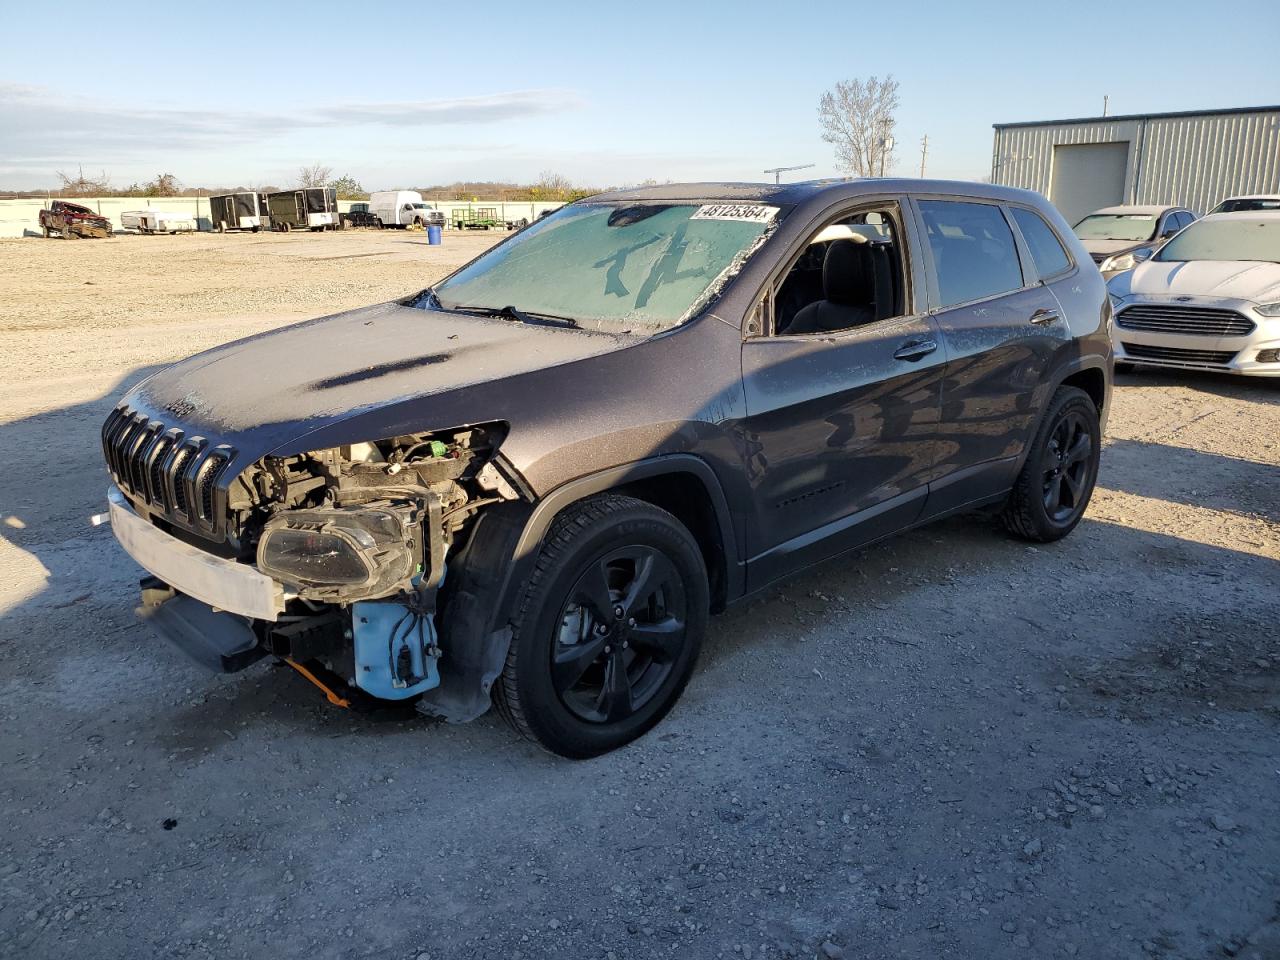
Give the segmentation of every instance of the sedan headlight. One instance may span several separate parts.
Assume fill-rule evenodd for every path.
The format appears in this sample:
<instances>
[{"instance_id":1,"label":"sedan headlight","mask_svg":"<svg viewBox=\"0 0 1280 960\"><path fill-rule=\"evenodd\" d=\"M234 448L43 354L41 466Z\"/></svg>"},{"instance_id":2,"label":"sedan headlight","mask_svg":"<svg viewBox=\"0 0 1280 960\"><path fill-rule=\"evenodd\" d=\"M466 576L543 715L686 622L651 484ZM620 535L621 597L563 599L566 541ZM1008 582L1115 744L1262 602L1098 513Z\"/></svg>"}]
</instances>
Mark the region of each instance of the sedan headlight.
<instances>
[{"instance_id":1,"label":"sedan headlight","mask_svg":"<svg viewBox=\"0 0 1280 960\"><path fill-rule=\"evenodd\" d=\"M408 584L419 565L421 519L419 509L401 504L384 504L375 506L335 507L286 511L265 523L258 545L257 564L262 572L297 587L300 595L314 599L339 599L345 601L385 596Z\"/></svg>"},{"instance_id":2,"label":"sedan headlight","mask_svg":"<svg viewBox=\"0 0 1280 960\"><path fill-rule=\"evenodd\" d=\"M1259 304L1254 307L1255 312L1266 317L1280 317L1280 302L1273 302L1271 303Z\"/></svg>"},{"instance_id":3,"label":"sedan headlight","mask_svg":"<svg viewBox=\"0 0 1280 960\"><path fill-rule=\"evenodd\" d=\"M1140 248L1140 249L1125 253L1116 255L1105 260L1100 267L1100 271L1122 271L1131 269L1150 258L1153 252L1152 248Z\"/></svg>"}]
</instances>

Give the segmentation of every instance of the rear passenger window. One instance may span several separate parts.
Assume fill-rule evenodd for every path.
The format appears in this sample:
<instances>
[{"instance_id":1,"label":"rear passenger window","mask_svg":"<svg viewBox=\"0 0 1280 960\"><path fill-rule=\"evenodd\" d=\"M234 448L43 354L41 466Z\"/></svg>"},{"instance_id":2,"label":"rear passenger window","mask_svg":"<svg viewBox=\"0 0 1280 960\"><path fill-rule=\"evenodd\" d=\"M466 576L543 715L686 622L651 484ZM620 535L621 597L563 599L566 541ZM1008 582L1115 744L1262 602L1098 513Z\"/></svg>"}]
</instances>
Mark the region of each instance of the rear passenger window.
<instances>
[{"instance_id":1,"label":"rear passenger window","mask_svg":"<svg viewBox=\"0 0 1280 960\"><path fill-rule=\"evenodd\" d=\"M1041 277L1050 277L1068 268L1070 264L1070 259L1054 232L1040 216L1031 210L1011 206L1010 211L1030 251L1032 259Z\"/></svg>"},{"instance_id":2,"label":"rear passenger window","mask_svg":"<svg viewBox=\"0 0 1280 960\"><path fill-rule=\"evenodd\" d=\"M1021 288L1023 281L1013 234L1000 209L990 204L955 201L921 201L919 205L933 257L941 307L996 295Z\"/></svg>"}]
</instances>

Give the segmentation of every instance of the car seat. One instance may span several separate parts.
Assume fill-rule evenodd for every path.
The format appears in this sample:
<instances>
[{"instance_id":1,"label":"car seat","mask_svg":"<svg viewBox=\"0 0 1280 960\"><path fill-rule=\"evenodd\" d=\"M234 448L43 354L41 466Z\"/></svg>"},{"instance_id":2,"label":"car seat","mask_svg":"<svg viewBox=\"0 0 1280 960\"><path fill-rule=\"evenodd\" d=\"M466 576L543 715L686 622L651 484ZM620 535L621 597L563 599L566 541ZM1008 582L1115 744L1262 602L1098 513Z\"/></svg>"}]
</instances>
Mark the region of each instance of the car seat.
<instances>
[{"instance_id":1,"label":"car seat","mask_svg":"<svg viewBox=\"0 0 1280 960\"><path fill-rule=\"evenodd\" d=\"M876 303L876 272L871 244L863 240L842 239L833 241L827 251L823 266L823 299L807 305L798 312L783 333L790 334L805 334L845 329L872 322L877 318Z\"/></svg>"}]
</instances>

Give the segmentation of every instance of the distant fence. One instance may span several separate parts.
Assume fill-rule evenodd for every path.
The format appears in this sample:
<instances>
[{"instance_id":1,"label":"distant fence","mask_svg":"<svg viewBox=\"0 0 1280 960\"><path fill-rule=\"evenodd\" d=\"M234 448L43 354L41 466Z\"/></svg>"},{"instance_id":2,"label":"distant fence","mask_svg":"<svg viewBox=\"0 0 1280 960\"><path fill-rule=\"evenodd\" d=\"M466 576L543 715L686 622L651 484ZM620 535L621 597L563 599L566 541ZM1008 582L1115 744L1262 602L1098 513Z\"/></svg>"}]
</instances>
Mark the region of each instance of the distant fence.
<instances>
[{"instance_id":1,"label":"distant fence","mask_svg":"<svg viewBox=\"0 0 1280 960\"><path fill-rule=\"evenodd\" d=\"M117 230L123 230L120 217L125 212L150 208L186 214L196 221L199 230L208 231L212 229L209 201L206 197L107 197L103 198L67 198L72 202L85 206L108 218ZM428 205L443 212L451 225L456 211L479 210L496 210L498 219L513 221L526 218L532 221L545 210L557 209L563 204L552 202L509 202L478 200L474 201L428 201ZM39 198L0 199L0 237L42 236L38 213L52 201ZM338 201L340 212L350 211L352 201Z\"/></svg>"}]
</instances>

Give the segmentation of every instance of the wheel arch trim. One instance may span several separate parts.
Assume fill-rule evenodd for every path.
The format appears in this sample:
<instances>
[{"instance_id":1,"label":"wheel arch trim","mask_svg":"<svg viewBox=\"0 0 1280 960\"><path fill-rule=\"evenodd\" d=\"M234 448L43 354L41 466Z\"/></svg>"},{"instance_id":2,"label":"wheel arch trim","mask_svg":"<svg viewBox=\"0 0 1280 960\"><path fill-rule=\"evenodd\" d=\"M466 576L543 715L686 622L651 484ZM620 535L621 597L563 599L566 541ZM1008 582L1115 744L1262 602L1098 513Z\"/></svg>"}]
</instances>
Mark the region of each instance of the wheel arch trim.
<instances>
[{"instance_id":1,"label":"wheel arch trim","mask_svg":"<svg viewBox=\"0 0 1280 960\"><path fill-rule=\"evenodd\" d=\"M690 474L699 480L710 500L723 546L726 567L740 567L741 562L731 513L719 479L704 459L691 453L670 453L582 476L558 487L537 502L516 545L516 562L520 563L535 553L559 513L578 500L657 476L677 474Z\"/></svg>"},{"instance_id":2,"label":"wheel arch trim","mask_svg":"<svg viewBox=\"0 0 1280 960\"><path fill-rule=\"evenodd\" d=\"M685 473L690 474L702 485L712 506L715 524L723 550L727 595L731 599L741 595L745 588L745 576L732 517L721 483L709 464L694 454L669 454L618 466L572 480L552 490L537 502L517 542L513 558L513 580L519 582L518 577L536 557L538 549L555 518L568 506L587 497L655 477Z\"/></svg>"}]
</instances>

